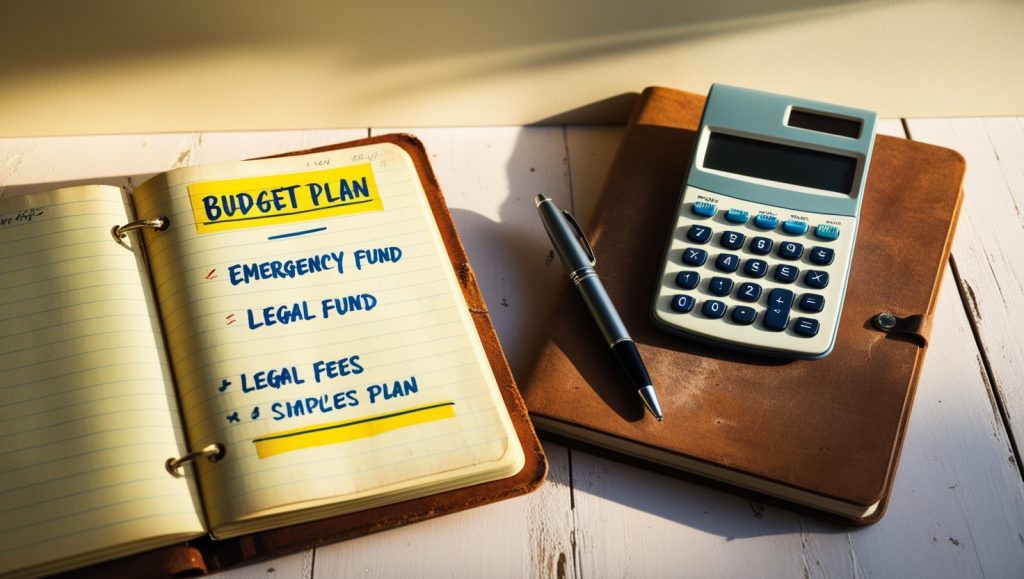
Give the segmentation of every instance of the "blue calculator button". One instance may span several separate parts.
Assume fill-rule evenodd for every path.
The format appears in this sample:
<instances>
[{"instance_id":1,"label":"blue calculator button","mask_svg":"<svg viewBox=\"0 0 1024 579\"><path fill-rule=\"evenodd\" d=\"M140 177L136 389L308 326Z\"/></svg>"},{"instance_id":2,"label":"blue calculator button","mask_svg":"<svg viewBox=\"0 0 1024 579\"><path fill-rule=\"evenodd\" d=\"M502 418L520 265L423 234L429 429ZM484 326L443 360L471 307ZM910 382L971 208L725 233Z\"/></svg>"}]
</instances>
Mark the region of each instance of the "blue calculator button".
<instances>
[{"instance_id":1,"label":"blue calculator button","mask_svg":"<svg viewBox=\"0 0 1024 579\"><path fill-rule=\"evenodd\" d=\"M818 321L814 319L804 317L800 317L796 319L793 329L797 334L808 337L812 337L817 335L820 327L820 325Z\"/></svg>"},{"instance_id":2,"label":"blue calculator button","mask_svg":"<svg viewBox=\"0 0 1024 579\"><path fill-rule=\"evenodd\" d=\"M716 276L711 279L709 283L709 291L713 294L719 296L725 296L729 294L733 287L733 281L729 278Z\"/></svg>"},{"instance_id":3,"label":"blue calculator button","mask_svg":"<svg viewBox=\"0 0 1024 579\"><path fill-rule=\"evenodd\" d=\"M701 266L706 262L707 256L707 251L695 248L686 248L683 253L682 262L687 265L694 266Z\"/></svg>"},{"instance_id":4,"label":"blue calculator button","mask_svg":"<svg viewBox=\"0 0 1024 579\"><path fill-rule=\"evenodd\" d=\"M767 305L767 309L762 323L767 330L780 332L784 330L788 324L791 307L794 295L792 291L779 288L775 288L770 291Z\"/></svg>"},{"instance_id":5,"label":"blue calculator button","mask_svg":"<svg viewBox=\"0 0 1024 579\"><path fill-rule=\"evenodd\" d=\"M791 283L795 281L799 275L799 269L793 266L780 264L776 266L774 274L774 279L780 282L787 283Z\"/></svg>"},{"instance_id":6,"label":"blue calculator button","mask_svg":"<svg viewBox=\"0 0 1024 579\"><path fill-rule=\"evenodd\" d=\"M711 239L713 231L710 227L699 225L691 225L686 236L691 242L702 244L706 243Z\"/></svg>"},{"instance_id":7,"label":"blue calculator button","mask_svg":"<svg viewBox=\"0 0 1024 579\"><path fill-rule=\"evenodd\" d=\"M737 291L736 296L737 299L748 302L755 302L760 298L762 291L761 286L755 283L746 282L740 285Z\"/></svg>"},{"instance_id":8,"label":"blue calculator button","mask_svg":"<svg viewBox=\"0 0 1024 579\"><path fill-rule=\"evenodd\" d=\"M734 254L720 254L716 259L715 266L718 270L726 272L733 272L737 270L739 265L740 260L738 256Z\"/></svg>"},{"instance_id":9,"label":"blue calculator button","mask_svg":"<svg viewBox=\"0 0 1024 579\"><path fill-rule=\"evenodd\" d=\"M749 218L749 212L737 209L728 209L725 215L726 220L732 223L741 224L746 223Z\"/></svg>"},{"instance_id":10,"label":"blue calculator button","mask_svg":"<svg viewBox=\"0 0 1024 579\"><path fill-rule=\"evenodd\" d=\"M811 251L809 257L810 261L819 265L830 265L834 259L834 251L830 248L816 246Z\"/></svg>"},{"instance_id":11,"label":"blue calculator button","mask_svg":"<svg viewBox=\"0 0 1024 579\"><path fill-rule=\"evenodd\" d=\"M720 240L720 245L724 248L732 250L737 250L741 248L746 236L741 233L733 231L726 231L722 233Z\"/></svg>"},{"instance_id":12,"label":"blue calculator button","mask_svg":"<svg viewBox=\"0 0 1024 579\"><path fill-rule=\"evenodd\" d=\"M766 261L758 259L748 259L744 264L743 272L749 277L760 278L766 275L768 269L768 265Z\"/></svg>"},{"instance_id":13,"label":"blue calculator button","mask_svg":"<svg viewBox=\"0 0 1024 579\"><path fill-rule=\"evenodd\" d=\"M746 306L737 306L732 309L731 319L736 323L740 325L748 325L753 323L756 318L756 309Z\"/></svg>"},{"instance_id":14,"label":"blue calculator button","mask_svg":"<svg viewBox=\"0 0 1024 579\"><path fill-rule=\"evenodd\" d=\"M675 282L678 287L685 289L692 289L696 288L700 280L700 274L694 271L680 271L675 278Z\"/></svg>"},{"instance_id":15,"label":"blue calculator button","mask_svg":"<svg viewBox=\"0 0 1024 579\"><path fill-rule=\"evenodd\" d=\"M803 294L798 304L799 309L806 312L819 312L823 311L824 305L824 296L817 294L807 293L809 294Z\"/></svg>"},{"instance_id":16,"label":"blue calculator button","mask_svg":"<svg viewBox=\"0 0 1024 579\"><path fill-rule=\"evenodd\" d=\"M671 307L675 312L682 313L686 313L691 311L695 304L695 299L691 296L684 294L674 295L671 301Z\"/></svg>"},{"instance_id":17,"label":"blue calculator button","mask_svg":"<svg viewBox=\"0 0 1024 579\"><path fill-rule=\"evenodd\" d=\"M782 226L783 231L788 234L798 235L802 235L808 231L808 223L804 221L793 219L783 221Z\"/></svg>"},{"instance_id":18,"label":"blue calculator button","mask_svg":"<svg viewBox=\"0 0 1024 579\"><path fill-rule=\"evenodd\" d=\"M771 252L773 245L773 240L765 237L753 237L749 244L749 249L752 253L760 255L766 255Z\"/></svg>"},{"instance_id":19,"label":"blue calculator button","mask_svg":"<svg viewBox=\"0 0 1024 579\"><path fill-rule=\"evenodd\" d=\"M722 318L726 312L727 307L723 302L716 300L707 300L702 307L702 313L709 318Z\"/></svg>"},{"instance_id":20,"label":"blue calculator button","mask_svg":"<svg viewBox=\"0 0 1024 579\"><path fill-rule=\"evenodd\" d=\"M804 283L809 287L817 289L822 289L828 286L829 280L829 276L828 272L813 270L808 270L804 276Z\"/></svg>"},{"instance_id":21,"label":"blue calculator button","mask_svg":"<svg viewBox=\"0 0 1024 579\"><path fill-rule=\"evenodd\" d=\"M779 244L777 255L781 258L792 260L800 259L803 253L803 245L799 243L786 241Z\"/></svg>"},{"instance_id":22,"label":"blue calculator button","mask_svg":"<svg viewBox=\"0 0 1024 579\"><path fill-rule=\"evenodd\" d=\"M698 201L693 204L692 209L694 214L705 217L713 217L717 211L717 205L713 203Z\"/></svg>"},{"instance_id":23,"label":"blue calculator button","mask_svg":"<svg viewBox=\"0 0 1024 579\"><path fill-rule=\"evenodd\" d=\"M818 238L829 241L838 239L840 232L839 227L831 225L818 225L815 229L815 234Z\"/></svg>"},{"instance_id":24,"label":"blue calculator button","mask_svg":"<svg viewBox=\"0 0 1024 579\"><path fill-rule=\"evenodd\" d=\"M775 228L778 224L778 220L776 216L765 214L758 214L754 219L754 225L762 229L770 230Z\"/></svg>"}]
</instances>

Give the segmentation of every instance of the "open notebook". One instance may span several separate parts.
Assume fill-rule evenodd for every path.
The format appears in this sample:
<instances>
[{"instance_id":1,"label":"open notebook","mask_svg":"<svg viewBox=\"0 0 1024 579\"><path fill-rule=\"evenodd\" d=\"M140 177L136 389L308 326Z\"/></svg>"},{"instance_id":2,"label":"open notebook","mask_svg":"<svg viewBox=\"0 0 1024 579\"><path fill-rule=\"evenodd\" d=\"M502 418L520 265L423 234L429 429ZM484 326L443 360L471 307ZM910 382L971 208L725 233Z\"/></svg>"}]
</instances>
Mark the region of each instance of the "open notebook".
<instances>
[{"instance_id":1,"label":"open notebook","mask_svg":"<svg viewBox=\"0 0 1024 579\"><path fill-rule=\"evenodd\" d=\"M0 200L0 368L4 376L0 406L0 571L53 572L210 534L224 538L426 496L512 476L523 470L526 456L464 295L465 273L455 271L409 148L379 138L358 146L269 159L179 169L154 177L128 197L117 187L85 186ZM111 226L130 223L140 228L126 235Z\"/></svg>"}]
</instances>

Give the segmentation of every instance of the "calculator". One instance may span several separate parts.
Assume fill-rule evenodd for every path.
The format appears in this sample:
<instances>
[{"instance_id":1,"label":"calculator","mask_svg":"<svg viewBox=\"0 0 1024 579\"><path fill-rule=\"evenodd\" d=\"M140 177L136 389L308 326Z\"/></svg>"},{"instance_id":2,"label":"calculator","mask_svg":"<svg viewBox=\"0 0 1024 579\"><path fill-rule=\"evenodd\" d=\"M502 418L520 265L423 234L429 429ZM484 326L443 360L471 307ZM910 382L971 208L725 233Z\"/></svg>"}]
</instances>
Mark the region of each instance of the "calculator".
<instances>
[{"instance_id":1,"label":"calculator","mask_svg":"<svg viewBox=\"0 0 1024 579\"><path fill-rule=\"evenodd\" d=\"M829 355L835 343L854 251L861 205L874 141L877 116L875 112L718 84L710 91L696 135L694 150L668 239L652 309L654 324L669 332L737 350L779 357L814 359Z\"/></svg>"}]
</instances>

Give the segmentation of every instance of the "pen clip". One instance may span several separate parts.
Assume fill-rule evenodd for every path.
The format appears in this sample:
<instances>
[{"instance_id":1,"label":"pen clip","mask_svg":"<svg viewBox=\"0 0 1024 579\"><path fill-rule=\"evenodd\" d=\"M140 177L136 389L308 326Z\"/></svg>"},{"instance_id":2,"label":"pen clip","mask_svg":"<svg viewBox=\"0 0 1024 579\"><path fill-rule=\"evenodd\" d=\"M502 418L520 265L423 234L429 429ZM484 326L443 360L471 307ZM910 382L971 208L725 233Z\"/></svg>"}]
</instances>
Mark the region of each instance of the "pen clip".
<instances>
[{"instance_id":1,"label":"pen clip","mask_svg":"<svg viewBox=\"0 0 1024 579\"><path fill-rule=\"evenodd\" d=\"M564 210L561 210L563 214L576 232L576 236L579 241L582 242L583 248L592 266L596 264L596 257L590 244L585 234L580 226L571 213Z\"/></svg>"}]
</instances>

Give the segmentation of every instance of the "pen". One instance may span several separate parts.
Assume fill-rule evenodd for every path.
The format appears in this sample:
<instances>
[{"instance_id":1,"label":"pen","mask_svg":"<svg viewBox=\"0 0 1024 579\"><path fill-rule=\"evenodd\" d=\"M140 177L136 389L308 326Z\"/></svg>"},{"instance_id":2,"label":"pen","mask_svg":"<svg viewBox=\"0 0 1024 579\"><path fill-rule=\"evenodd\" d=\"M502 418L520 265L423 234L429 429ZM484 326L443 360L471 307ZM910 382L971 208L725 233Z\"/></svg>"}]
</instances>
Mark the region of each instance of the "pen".
<instances>
[{"instance_id":1,"label":"pen","mask_svg":"<svg viewBox=\"0 0 1024 579\"><path fill-rule=\"evenodd\" d=\"M582 230L570 213L559 209L551 199L543 194L536 197L536 203L540 218L571 281L582 298L614 355L624 369L632 387L638 392L644 404L659 423L664 418L652 382L635 345L599 279L593 266L597 262L592 249Z\"/></svg>"}]
</instances>

